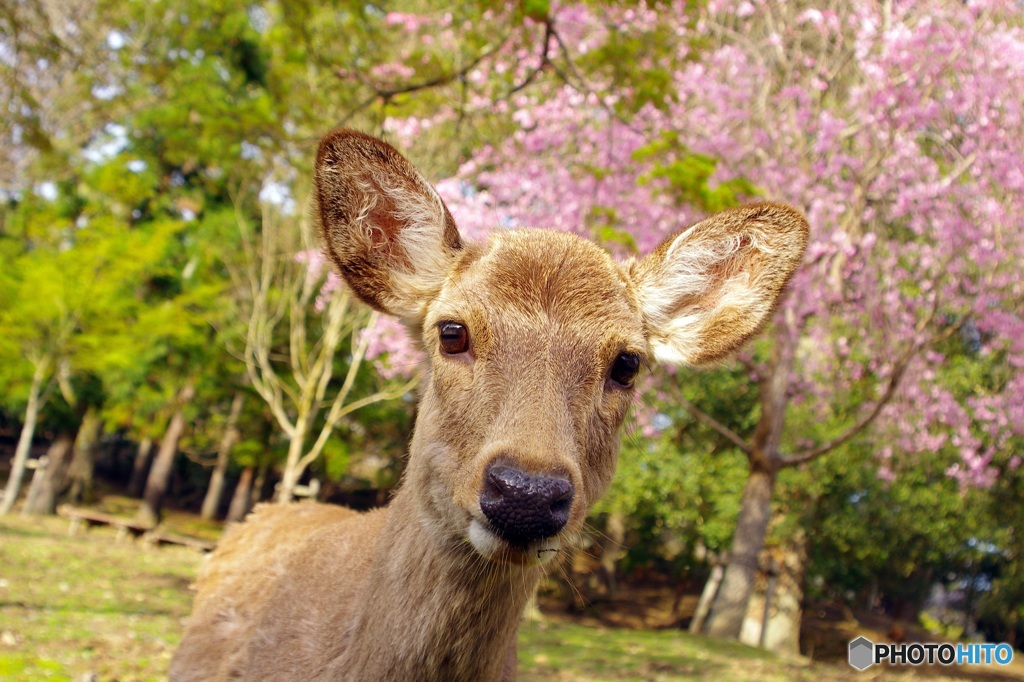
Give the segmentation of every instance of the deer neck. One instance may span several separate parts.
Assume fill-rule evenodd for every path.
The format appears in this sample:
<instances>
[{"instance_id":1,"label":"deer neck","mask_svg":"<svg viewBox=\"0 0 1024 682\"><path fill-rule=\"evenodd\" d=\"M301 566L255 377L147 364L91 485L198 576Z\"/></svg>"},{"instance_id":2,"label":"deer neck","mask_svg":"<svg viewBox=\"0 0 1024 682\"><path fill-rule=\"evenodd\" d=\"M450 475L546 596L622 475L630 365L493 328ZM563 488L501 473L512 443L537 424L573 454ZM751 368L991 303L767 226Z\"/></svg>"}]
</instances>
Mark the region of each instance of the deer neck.
<instances>
[{"instance_id":1,"label":"deer neck","mask_svg":"<svg viewBox=\"0 0 1024 682\"><path fill-rule=\"evenodd\" d=\"M339 668L345 679L422 680L466 680L501 679L507 663L514 662L516 634L524 608L541 574L541 569L494 564L479 557L466 540L442 539L429 527L409 486L403 486L389 506L388 517L378 542L375 559L360 598L359 614L346 655Z\"/></svg>"}]
</instances>

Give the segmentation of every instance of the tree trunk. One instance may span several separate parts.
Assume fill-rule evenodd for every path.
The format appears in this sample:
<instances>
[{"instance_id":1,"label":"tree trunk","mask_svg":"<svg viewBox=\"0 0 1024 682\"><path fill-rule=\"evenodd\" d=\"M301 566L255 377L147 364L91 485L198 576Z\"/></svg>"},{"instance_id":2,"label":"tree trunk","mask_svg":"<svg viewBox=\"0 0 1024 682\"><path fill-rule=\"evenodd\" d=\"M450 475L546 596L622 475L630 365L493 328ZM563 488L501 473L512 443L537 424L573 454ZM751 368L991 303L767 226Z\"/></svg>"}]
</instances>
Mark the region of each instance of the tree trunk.
<instances>
[{"instance_id":1,"label":"tree trunk","mask_svg":"<svg viewBox=\"0 0 1024 682\"><path fill-rule=\"evenodd\" d=\"M177 408L172 417L161 443L160 448L148 476L142 502L137 517L141 523L154 526L160 522L162 504L167 488L179 442L184 432L186 425L184 410L195 395L194 383L190 380L179 394Z\"/></svg>"},{"instance_id":2,"label":"tree trunk","mask_svg":"<svg viewBox=\"0 0 1024 682\"><path fill-rule=\"evenodd\" d=\"M796 534L782 550L776 587L766 618L767 627L760 637L762 647L777 654L798 655L800 650L800 630L802 615L801 605L808 554L808 544L806 534L801 530L797 530Z\"/></svg>"},{"instance_id":3,"label":"tree trunk","mask_svg":"<svg viewBox=\"0 0 1024 682\"><path fill-rule=\"evenodd\" d=\"M31 447L42 401L40 400L44 375L46 371L46 363L39 363L36 368L30 389L23 427L16 448L11 470L0 506L0 515L6 515L12 510L19 493Z\"/></svg>"},{"instance_id":4,"label":"tree trunk","mask_svg":"<svg viewBox=\"0 0 1024 682\"><path fill-rule=\"evenodd\" d=\"M48 450L46 457L46 465L36 469L28 496L22 509L22 513L28 515L52 515L56 513L57 501L64 487L72 449L77 434L73 431L64 431L59 434Z\"/></svg>"},{"instance_id":5,"label":"tree trunk","mask_svg":"<svg viewBox=\"0 0 1024 682\"><path fill-rule=\"evenodd\" d=\"M723 565L716 561L712 568L711 573L702 592L689 627L689 632L695 634L699 634L703 632L711 606L717 594L722 581L724 570Z\"/></svg>"},{"instance_id":6,"label":"tree trunk","mask_svg":"<svg viewBox=\"0 0 1024 682\"><path fill-rule=\"evenodd\" d=\"M71 486L67 497L71 503L89 502L94 501L94 476L95 464L103 431L103 423L97 407L89 407L84 416L75 441L69 475L71 480Z\"/></svg>"},{"instance_id":7,"label":"tree trunk","mask_svg":"<svg viewBox=\"0 0 1024 682\"><path fill-rule=\"evenodd\" d=\"M201 518L211 521L217 514L223 494L224 481L232 450L239 439L237 424L245 399L245 394L239 390L234 396L224 433L218 447L218 457L212 473L210 483L202 505Z\"/></svg>"},{"instance_id":8,"label":"tree trunk","mask_svg":"<svg viewBox=\"0 0 1024 682\"><path fill-rule=\"evenodd\" d=\"M127 490L130 497L141 497L148 473L153 446L153 439L149 437L145 437L139 442L137 452L133 463L133 467Z\"/></svg>"},{"instance_id":9,"label":"tree trunk","mask_svg":"<svg viewBox=\"0 0 1024 682\"><path fill-rule=\"evenodd\" d=\"M757 573L759 556L763 547L770 517L772 491L776 473L757 467L752 467L743 494L741 508L725 573L706 626L706 635L737 640L740 634Z\"/></svg>"},{"instance_id":10,"label":"tree trunk","mask_svg":"<svg viewBox=\"0 0 1024 682\"><path fill-rule=\"evenodd\" d=\"M777 581L777 577L774 571L764 572L759 570L755 577L755 585L747 605L747 610L739 636L739 641L753 647L762 647L762 635L766 630L766 620ZM768 552L763 552L760 565L763 567L770 564L771 558Z\"/></svg>"},{"instance_id":11,"label":"tree trunk","mask_svg":"<svg viewBox=\"0 0 1024 682\"><path fill-rule=\"evenodd\" d=\"M624 515L621 511L614 511L608 517L604 536L601 542L602 549L601 562L601 573L606 590L606 596L613 599L617 592L617 565L624 555L626 527Z\"/></svg>"},{"instance_id":12,"label":"tree trunk","mask_svg":"<svg viewBox=\"0 0 1024 682\"><path fill-rule=\"evenodd\" d=\"M706 626L706 635L738 640L755 585L760 555L763 549L771 514L771 497L777 473L782 464L779 453L785 425L790 376L794 365L798 333L792 311L787 310L782 319L776 321L772 358L768 371L760 383L761 416L752 438L749 453L750 471L743 493L740 512L725 573Z\"/></svg>"},{"instance_id":13,"label":"tree trunk","mask_svg":"<svg viewBox=\"0 0 1024 682\"><path fill-rule=\"evenodd\" d=\"M307 429L305 417L301 417L296 420L295 430L290 442L285 466L277 493L277 502L284 504L291 502L294 496L293 492L300 479L302 472L299 468L299 462L302 456Z\"/></svg>"},{"instance_id":14,"label":"tree trunk","mask_svg":"<svg viewBox=\"0 0 1024 682\"><path fill-rule=\"evenodd\" d=\"M38 458L35 465L32 478L21 511L22 516L26 516L30 515L30 509L34 507L39 496L43 480L46 476L46 472L49 464L49 456L52 445L46 454ZM25 468L29 468L33 460L30 460Z\"/></svg>"},{"instance_id":15,"label":"tree trunk","mask_svg":"<svg viewBox=\"0 0 1024 682\"><path fill-rule=\"evenodd\" d=\"M1019 650L1022 648L1021 643L1021 609L1018 608L1014 616L1014 624L1010 634L1009 642Z\"/></svg>"},{"instance_id":16,"label":"tree trunk","mask_svg":"<svg viewBox=\"0 0 1024 682\"><path fill-rule=\"evenodd\" d=\"M255 471L253 466L246 466L242 471L234 492L227 514L226 519L227 523L232 523L241 521L249 511L251 505L253 481Z\"/></svg>"},{"instance_id":17,"label":"tree trunk","mask_svg":"<svg viewBox=\"0 0 1024 682\"><path fill-rule=\"evenodd\" d=\"M270 472L270 459L264 458L259 464L251 493L250 504L250 509L264 499L264 493L266 485L268 473Z\"/></svg>"}]
</instances>

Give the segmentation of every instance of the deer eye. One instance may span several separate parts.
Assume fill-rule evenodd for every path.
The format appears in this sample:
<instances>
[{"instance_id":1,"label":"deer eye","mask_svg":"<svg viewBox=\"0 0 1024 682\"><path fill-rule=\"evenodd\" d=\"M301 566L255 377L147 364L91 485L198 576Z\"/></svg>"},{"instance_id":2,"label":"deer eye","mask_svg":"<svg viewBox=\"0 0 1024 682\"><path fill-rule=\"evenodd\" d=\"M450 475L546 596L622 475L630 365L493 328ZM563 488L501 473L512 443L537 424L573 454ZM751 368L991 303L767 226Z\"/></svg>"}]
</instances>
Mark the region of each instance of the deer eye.
<instances>
[{"instance_id":1,"label":"deer eye","mask_svg":"<svg viewBox=\"0 0 1024 682\"><path fill-rule=\"evenodd\" d=\"M465 326L461 324L453 322L442 322L439 326L440 347L443 352L450 355L456 355L468 351L469 347L469 335Z\"/></svg>"},{"instance_id":2,"label":"deer eye","mask_svg":"<svg viewBox=\"0 0 1024 682\"><path fill-rule=\"evenodd\" d=\"M625 388L631 387L639 371L640 363L640 357L633 353L625 352L618 355L612 364L609 375L610 380L619 386Z\"/></svg>"}]
</instances>

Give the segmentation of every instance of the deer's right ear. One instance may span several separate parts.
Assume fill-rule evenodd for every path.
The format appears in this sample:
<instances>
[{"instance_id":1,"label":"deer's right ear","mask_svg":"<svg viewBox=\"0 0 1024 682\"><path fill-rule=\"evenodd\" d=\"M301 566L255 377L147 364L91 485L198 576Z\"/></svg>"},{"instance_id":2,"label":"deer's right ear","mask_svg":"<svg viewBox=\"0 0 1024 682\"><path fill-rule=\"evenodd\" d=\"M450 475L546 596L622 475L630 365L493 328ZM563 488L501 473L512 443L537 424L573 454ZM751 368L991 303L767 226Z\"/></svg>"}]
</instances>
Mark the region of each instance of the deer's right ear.
<instances>
[{"instance_id":1,"label":"deer's right ear","mask_svg":"<svg viewBox=\"0 0 1024 682\"><path fill-rule=\"evenodd\" d=\"M462 244L454 220L436 191L394 148L380 140L352 130L340 129L331 132L320 142L315 171L315 194L318 206L321 235L327 253L356 295L375 309L409 320L422 318L427 302L436 296Z\"/></svg>"}]
</instances>

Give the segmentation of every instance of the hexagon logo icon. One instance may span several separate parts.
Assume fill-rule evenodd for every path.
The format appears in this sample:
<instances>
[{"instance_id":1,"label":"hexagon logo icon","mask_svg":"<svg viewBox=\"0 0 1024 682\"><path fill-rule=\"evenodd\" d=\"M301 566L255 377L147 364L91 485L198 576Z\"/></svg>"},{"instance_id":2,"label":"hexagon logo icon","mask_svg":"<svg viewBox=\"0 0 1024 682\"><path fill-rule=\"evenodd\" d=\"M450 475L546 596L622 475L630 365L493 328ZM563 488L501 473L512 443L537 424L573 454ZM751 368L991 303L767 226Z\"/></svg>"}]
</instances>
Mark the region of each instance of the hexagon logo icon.
<instances>
[{"instance_id":1,"label":"hexagon logo icon","mask_svg":"<svg viewBox=\"0 0 1024 682\"><path fill-rule=\"evenodd\" d=\"M850 665L860 671L862 671L873 665L873 650L874 646L871 641L862 636L849 643L849 647L848 660Z\"/></svg>"}]
</instances>

